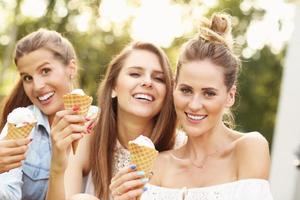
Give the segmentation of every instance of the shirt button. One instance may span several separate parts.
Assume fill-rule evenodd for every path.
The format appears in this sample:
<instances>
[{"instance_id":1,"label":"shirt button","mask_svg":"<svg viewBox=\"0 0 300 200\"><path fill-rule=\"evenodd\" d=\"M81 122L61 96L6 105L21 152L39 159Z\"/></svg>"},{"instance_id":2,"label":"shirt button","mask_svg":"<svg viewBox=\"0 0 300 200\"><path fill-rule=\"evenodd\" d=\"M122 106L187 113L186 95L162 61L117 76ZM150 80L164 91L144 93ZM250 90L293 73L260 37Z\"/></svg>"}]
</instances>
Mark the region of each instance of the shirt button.
<instances>
[{"instance_id":1,"label":"shirt button","mask_svg":"<svg viewBox=\"0 0 300 200\"><path fill-rule=\"evenodd\" d=\"M38 175L40 173L37 171L35 171L33 175L35 179Z\"/></svg>"}]
</instances>

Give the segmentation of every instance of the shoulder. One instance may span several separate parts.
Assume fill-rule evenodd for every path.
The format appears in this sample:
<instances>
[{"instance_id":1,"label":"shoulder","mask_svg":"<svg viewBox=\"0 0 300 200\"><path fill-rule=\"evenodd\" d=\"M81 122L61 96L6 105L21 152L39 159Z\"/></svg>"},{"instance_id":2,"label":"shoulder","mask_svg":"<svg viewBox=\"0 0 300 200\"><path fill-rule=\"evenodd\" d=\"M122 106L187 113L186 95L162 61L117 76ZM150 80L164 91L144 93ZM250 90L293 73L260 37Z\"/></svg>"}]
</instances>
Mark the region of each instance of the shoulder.
<instances>
[{"instance_id":1,"label":"shoulder","mask_svg":"<svg viewBox=\"0 0 300 200\"><path fill-rule=\"evenodd\" d=\"M265 179L268 178L270 162L269 148L268 141L260 133L256 132L250 132L252 133L247 133L240 137L236 142L235 150L237 161L238 174L239 178L261 178Z\"/></svg>"},{"instance_id":2,"label":"shoulder","mask_svg":"<svg viewBox=\"0 0 300 200\"><path fill-rule=\"evenodd\" d=\"M153 176L151 179L151 184L157 185L161 185L161 180L165 179L164 178L163 176L166 174L166 170L169 168L170 158L171 152L174 150L170 150L168 151L160 152L157 157L154 164L153 169Z\"/></svg>"}]
</instances>

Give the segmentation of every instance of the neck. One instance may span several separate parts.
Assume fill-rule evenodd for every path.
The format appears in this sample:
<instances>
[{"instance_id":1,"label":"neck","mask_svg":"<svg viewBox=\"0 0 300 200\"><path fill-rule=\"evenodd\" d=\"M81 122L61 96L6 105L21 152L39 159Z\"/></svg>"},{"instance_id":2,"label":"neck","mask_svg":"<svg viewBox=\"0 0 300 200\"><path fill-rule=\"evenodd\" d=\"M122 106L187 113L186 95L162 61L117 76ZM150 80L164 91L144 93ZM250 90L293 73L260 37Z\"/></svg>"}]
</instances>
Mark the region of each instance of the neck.
<instances>
[{"instance_id":1,"label":"neck","mask_svg":"<svg viewBox=\"0 0 300 200\"><path fill-rule=\"evenodd\" d=\"M189 138L186 145L185 144L184 155L194 160L201 160L209 155L215 154L223 150L228 143L229 143L227 134L228 132L228 128L222 123L211 130L202 134L202 135L195 137L189 137Z\"/></svg>"},{"instance_id":2,"label":"neck","mask_svg":"<svg viewBox=\"0 0 300 200\"><path fill-rule=\"evenodd\" d=\"M137 118L132 117L128 117L124 118L120 116L118 116L118 122L117 120L118 130L118 138L120 142L123 146L127 148L128 144L129 141L134 139L140 135L144 135L145 136L150 137L151 131L152 133L153 125L152 120L148 120L141 118L135 117Z\"/></svg>"}]
</instances>

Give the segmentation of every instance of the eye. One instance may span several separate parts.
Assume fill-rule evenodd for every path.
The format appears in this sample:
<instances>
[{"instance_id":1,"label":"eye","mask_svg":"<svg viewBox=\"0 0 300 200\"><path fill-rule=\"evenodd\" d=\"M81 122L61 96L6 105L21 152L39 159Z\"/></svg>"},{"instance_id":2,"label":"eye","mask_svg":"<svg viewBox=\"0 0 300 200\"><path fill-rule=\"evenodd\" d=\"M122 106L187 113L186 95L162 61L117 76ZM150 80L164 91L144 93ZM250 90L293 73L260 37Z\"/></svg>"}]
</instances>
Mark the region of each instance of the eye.
<instances>
[{"instance_id":1,"label":"eye","mask_svg":"<svg viewBox=\"0 0 300 200\"><path fill-rule=\"evenodd\" d=\"M43 68L42 71L43 76L44 75L48 74L51 70L52 69L47 68Z\"/></svg>"},{"instance_id":2,"label":"eye","mask_svg":"<svg viewBox=\"0 0 300 200\"><path fill-rule=\"evenodd\" d=\"M206 97L211 97L216 96L216 93L212 91L205 91L204 94Z\"/></svg>"},{"instance_id":3,"label":"eye","mask_svg":"<svg viewBox=\"0 0 300 200\"><path fill-rule=\"evenodd\" d=\"M164 77L159 76L155 76L154 79L155 80L158 82L163 83L165 83L165 81Z\"/></svg>"},{"instance_id":4,"label":"eye","mask_svg":"<svg viewBox=\"0 0 300 200\"><path fill-rule=\"evenodd\" d=\"M136 77L134 78L140 77L140 74L136 72L132 72L128 74L132 77Z\"/></svg>"},{"instance_id":5,"label":"eye","mask_svg":"<svg viewBox=\"0 0 300 200\"><path fill-rule=\"evenodd\" d=\"M185 95L189 95L193 93L192 89L185 87L183 87L179 89L181 92L182 93Z\"/></svg>"},{"instance_id":6,"label":"eye","mask_svg":"<svg viewBox=\"0 0 300 200\"><path fill-rule=\"evenodd\" d=\"M32 77L28 75L24 75L22 78L22 79L24 82L28 82L32 80Z\"/></svg>"}]
</instances>

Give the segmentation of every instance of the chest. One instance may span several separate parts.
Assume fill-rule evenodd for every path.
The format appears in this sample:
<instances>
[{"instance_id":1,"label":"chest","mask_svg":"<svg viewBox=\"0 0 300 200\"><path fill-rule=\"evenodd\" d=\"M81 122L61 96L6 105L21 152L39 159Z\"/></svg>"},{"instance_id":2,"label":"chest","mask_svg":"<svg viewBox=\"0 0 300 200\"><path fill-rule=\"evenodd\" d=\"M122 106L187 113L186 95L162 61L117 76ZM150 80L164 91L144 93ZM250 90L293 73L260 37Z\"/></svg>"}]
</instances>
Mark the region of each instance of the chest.
<instances>
[{"instance_id":1,"label":"chest","mask_svg":"<svg viewBox=\"0 0 300 200\"><path fill-rule=\"evenodd\" d=\"M174 163L168 167L168 169L165 173L165 177L161 182L164 187L180 188L183 187L201 187L219 184L233 181L237 179L237 169L235 159L233 156L229 156L222 158L212 158L207 160L204 164L200 166L195 163L191 161L184 163Z\"/></svg>"}]
</instances>

